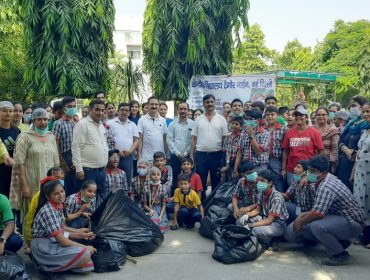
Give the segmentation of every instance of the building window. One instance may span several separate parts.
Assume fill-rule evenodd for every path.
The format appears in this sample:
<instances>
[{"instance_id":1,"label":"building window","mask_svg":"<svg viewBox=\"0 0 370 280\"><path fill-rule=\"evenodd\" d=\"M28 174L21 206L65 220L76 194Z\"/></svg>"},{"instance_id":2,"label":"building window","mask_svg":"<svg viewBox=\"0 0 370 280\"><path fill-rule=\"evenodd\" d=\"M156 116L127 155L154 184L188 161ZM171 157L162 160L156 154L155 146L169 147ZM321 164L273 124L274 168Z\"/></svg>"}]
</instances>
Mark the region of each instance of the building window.
<instances>
[{"instance_id":1,"label":"building window","mask_svg":"<svg viewBox=\"0 0 370 280\"><path fill-rule=\"evenodd\" d=\"M133 60L141 60L141 46L136 46L128 45L127 48L127 56L131 56Z\"/></svg>"}]
</instances>

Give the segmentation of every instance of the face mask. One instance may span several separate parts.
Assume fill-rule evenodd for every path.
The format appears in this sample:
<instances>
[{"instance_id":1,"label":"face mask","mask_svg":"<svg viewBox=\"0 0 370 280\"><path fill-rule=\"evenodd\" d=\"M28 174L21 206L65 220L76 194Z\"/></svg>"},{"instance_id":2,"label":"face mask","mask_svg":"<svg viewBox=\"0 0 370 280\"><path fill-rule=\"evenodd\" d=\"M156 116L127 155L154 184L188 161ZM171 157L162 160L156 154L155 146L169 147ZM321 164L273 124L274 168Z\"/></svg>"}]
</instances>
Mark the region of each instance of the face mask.
<instances>
[{"instance_id":1,"label":"face mask","mask_svg":"<svg viewBox=\"0 0 370 280\"><path fill-rule=\"evenodd\" d=\"M238 116L243 117L243 112L237 113L233 112L233 113L234 116Z\"/></svg>"},{"instance_id":2,"label":"face mask","mask_svg":"<svg viewBox=\"0 0 370 280\"><path fill-rule=\"evenodd\" d=\"M297 182L301 180L302 175L295 175L294 173L293 178L295 182Z\"/></svg>"},{"instance_id":3,"label":"face mask","mask_svg":"<svg viewBox=\"0 0 370 280\"><path fill-rule=\"evenodd\" d=\"M254 128L258 127L257 126L256 121L254 120L247 120L245 121L246 125L246 126L250 126Z\"/></svg>"},{"instance_id":4,"label":"face mask","mask_svg":"<svg viewBox=\"0 0 370 280\"><path fill-rule=\"evenodd\" d=\"M254 172L245 176L248 182L255 182L257 178L258 177L257 172Z\"/></svg>"},{"instance_id":5,"label":"face mask","mask_svg":"<svg viewBox=\"0 0 370 280\"><path fill-rule=\"evenodd\" d=\"M23 118L24 118L24 122L26 123L30 123L32 118L32 115L30 114L25 114Z\"/></svg>"},{"instance_id":6,"label":"face mask","mask_svg":"<svg viewBox=\"0 0 370 280\"><path fill-rule=\"evenodd\" d=\"M268 188L268 183L260 181L257 183L257 188L258 192L263 193L261 192L265 192Z\"/></svg>"},{"instance_id":7,"label":"face mask","mask_svg":"<svg viewBox=\"0 0 370 280\"><path fill-rule=\"evenodd\" d=\"M137 171L138 175L141 176L146 176L148 172L148 170L144 168L138 168Z\"/></svg>"},{"instance_id":8,"label":"face mask","mask_svg":"<svg viewBox=\"0 0 370 280\"><path fill-rule=\"evenodd\" d=\"M44 129L40 129L36 127L34 128L36 133L42 136L44 136L48 133L48 129L47 127Z\"/></svg>"},{"instance_id":9,"label":"face mask","mask_svg":"<svg viewBox=\"0 0 370 280\"><path fill-rule=\"evenodd\" d=\"M158 180L155 181L151 179L150 182L151 185L155 185L155 186L160 184L161 182L162 181Z\"/></svg>"},{"instance_id":10,"label":"face mask","mask_svg":"<svg viewBox=\"0 0 370 280\"><path fill-rule=\"evenodd\" d=\"M308 172L307 171L307 176L308 182L312 183L316 183L318 180L318 175Z\"/></svg>"},{"instance_id":11,"label":"face mask","mask_svg":"<svg viewBox=\"0 0 370 280\"><path fill-rule=\"evenodd\" d=\"M71 117L75 116L76 115L78 111L77 108L73 107L75 108L66 108L66 114Z\"/></svg>"},{"instance_id":12,"label":"face mask","mask_svg":"<svg viewBox=\"0 0 370 280\"><path fill-rule=\"evenodd\" d=\"M59 180L61 185L64 187L64 182L65 184L64 180Z\"/></svg>"},{"instance_id":13,"label":"face mask","mask_svg":"<svg viewBox=\"0 0 370 280\"><path fill-rule=\"evenodd\" d=\"M358 118L356 117L360 116L361 113L359 108L357 107L351 107L349 113L350 118L353 119Z\"/></svg>"},{"instance_id":14,"label":"face mask","mask_svg":"<svg viewBox=\"0 0 370 280\"><path fill-rule=\"evenodd\" d=\"M331 120L335 119L334 118L335 113L333 112L329 112L329 119Z\"/></svg>"}]
</instances>

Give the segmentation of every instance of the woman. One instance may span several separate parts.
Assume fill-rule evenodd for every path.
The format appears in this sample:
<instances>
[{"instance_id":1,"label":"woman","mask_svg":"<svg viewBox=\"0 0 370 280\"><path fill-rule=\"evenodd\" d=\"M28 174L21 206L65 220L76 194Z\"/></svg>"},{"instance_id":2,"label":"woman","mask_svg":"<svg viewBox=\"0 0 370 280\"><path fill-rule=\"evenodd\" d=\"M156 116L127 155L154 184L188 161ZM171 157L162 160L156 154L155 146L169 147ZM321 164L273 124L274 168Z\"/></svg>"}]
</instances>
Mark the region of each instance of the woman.
<instances>
[{"instance_id":1,"label":"woman","mask_svg":"<svg viewBox=\"0 0 370 280\"><path fill-rule=\"evenodd\" d=\"M368 225L364 228L370 228L370 163L369 159L370 145L370 102L363 105L362 113L363 119L368 123L368 128L364 130L358 143L358 152L357 152L354 170L354 185L353 192L356 199L367 220ZM368 236L366 237L368 231L364 229L364 240L369 238ZM370 243L364 245L370 250Z\"/></svg>"},{"instance_id":2,"label":"woman","mask_svg":"<svg viewBox=\"0 0 370 280\"><path fill-rule=\"evenodd\" d=\"M30 107L26 107L22 109L24 110L23 113L23 118L24 124L27 124L25 125L30 126L32 122L32 108Z\"/></svg>"},{"instance_id":3,"label":"woman","mask_svg":"<svg viewBox=\"0 0 370 280\"><path fill-rule=\"evenodd\" d=\"M105 106L105 108L107 116L107 120L110 120L115 118L116 116L116 108L115 104L111 102L107 102Z\"/></svg>"},{"instance_id":4,"label":"woman","mask_svg":"<svg viewBox=\"0 0 370 280\"><path fill-rule=\"evenodd\" d=\"M44 185L43 190L40 194L39 203L33 224L32 234L31 249L33 259L42 272L60 272L70 270L76 272L85 272L92 271L94 267L91 258L91 254L95 253L96 249L91 246L85 246L70 239L94 239L94 234L87 229L79 230L70 229L65 224L64 208L63 204L65 201L65 194L64 189L59 180L55 180L49 182Z\"/></svg>"},{"instance_id":5,"label":"woman","mask_svg":"<svg viewBox=\"0 0 370 280\"><path fill-rule=\"evenodd\" d=\"M339 134L339 130L334 126L329 124L329 110L325 107L319 107L316 111L316 124L315 126L321 134L324 146L323 155L330 163L331 171L334 175L336 168L338 157L338 144L340 135Z\"/></svg>"},{"instance_id":6,"label":"woman","mask_svg":"<svg viewBox=\"0 0 370 280\"><path fill-rule=\"evenodd\" d=\"M364 120L362 116L362 106L367 103L367 99L361 96L356 96L352 98L350 108L350 119L349 123L345 126L340 137L339 142L339 159L337 167L337 176L352 192L353 188L353 185L350 179L352 172L356 155L358 148L358 142L361 136L362 131L369 128L369 123Z\"/></svg>"},{"instance_id":7,"label":"woman","mask_svg":"<svg viewBox=\"0 0 370 280\"><path fill-rule=\"evenodd\" d=\"M193 116L193 120L195 121L197 117L198 117L203 114L203 110L201 109L196 109L195 111L194 109Z\"/></svg>"},{"instance_id":8,"label":"woman","mask_svg":"<svg viewBox=\"0 0 370 280\"><path fill-rule=\"evenodd\" d=\"M135 100L131 100L129 103L130 113L129 120L133 122L137 125L140 118L141 117L140 112L140 106L139 102Z\"/></svg>"},{"instance_id":9,"label":"woman","mask_svg":"<svg viewBox=\"0 0 370 280\"><path fill-rule=\"evenodd\" d=\"M23 113L23 105L19 102L15 102L13 104L14 106L14 110L12 124L20 129L21 132L25 132L29 130L29 126L25 124L22 122L24 114Z\"/></svg>"},{"instance_id":10,"label":"woman","mask_svg":"<svg viewBox=\"0 0 370 280\"><path fill-rule=\"evenodd\" d=\"M28 131L20 134L17 139L16 146L17 147L15 155L16 166L18 173L18 184L13 184L13 187L16 188L15 192L18 196L18 201L13 201L13 208L22 210L21 211L22 220L26 216L31 199L39 189L40 181L47 173L50 168L59 166L59 159L55 136L50 132L48 130L48 114L46 110L42 108L38 108L32 112L32 128Z\"/></svg>"},{"instance_id":11,"label":"woman","mask_svg":"<svg viewBox=\"0 0 370 280\"><path fill-rule=\"evenodd\" d=\"M187 114L189 114L187 116L189 117L187 118L193 120L193 115L194 111L191 109L189 109Z\"/></svg>"}]
</instances>

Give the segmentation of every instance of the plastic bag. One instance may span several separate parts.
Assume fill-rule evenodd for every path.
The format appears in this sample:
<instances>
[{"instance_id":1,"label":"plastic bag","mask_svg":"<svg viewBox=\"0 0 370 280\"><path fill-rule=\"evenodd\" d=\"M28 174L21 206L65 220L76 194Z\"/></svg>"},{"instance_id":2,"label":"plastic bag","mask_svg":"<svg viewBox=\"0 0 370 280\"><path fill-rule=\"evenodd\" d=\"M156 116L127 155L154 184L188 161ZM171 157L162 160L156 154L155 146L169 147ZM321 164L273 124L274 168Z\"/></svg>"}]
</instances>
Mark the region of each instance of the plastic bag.
<instances>
[{"instance_id":1,"label":"plastic bag","mask_svg":"<svg viewBox=\"0 0 370 280\"><path fill-rule=\"evenodd\" d=\"M5 250L2 256L0 256L0 279L15 280L26 280L31 279L30 275L27 272L25 263L22 258L15 253L8 251Z\"/></svg>"},{"instance_id":2,"label":"plastic bag","mask_svg":"<svg viewBox=\"0 0 370 280\"><path fill-rule=\"evenodd\" d=\"M214 239L213 235L214 231L216 228L221 226L235 224L235 220L233 216L231 215L230 215L224 218L214 220L207 216L206 216L201 220L199 230L200 235L207 238L212 239Z\"/></svg>"},{"instance_id":3,"label":"plastic bag","mask_svg":"<svg viewBox=\"0 0 370 280\"><path fill-rule=\"evenodd\" d=\"M163 235L160 230L159 226L152 222L150 218L140 209L135 204L125 193L125 192L121 190L110 195L94 213L92 217L92 222L93 230L98 238L121 241L124 242L127 247L129 256L141 256L151 253L160 246L164 239Z\"/></svg>"},{"instance_id":4,"label":"plastic bag","mask_svg":"<svg viewBox=\"0 0 370 280\"><path fill-rule=\"evenodd\" d=\"M214 231L215 247L212 257L217 260L225 264L229 264L250 261L257 259L263 252L263 248L259 243L256 237L252 234L251 230L249 230L241 226L233 225L228 225L226 226L219 227Z\"/></svg>"},{"instance_id":5,"label":"plastic bag","mask_svg":"<svg viewBox=\"0 0 370 280\"><path fill-rule=\"evenodd\" d=\"M121 265L125 263L127 252L127 248L125 244L121 241L101 239L93 239L89 244L98 250L96 253L92 255L92 260L94 264L94 272L106 272L115 271L119 270Z\"/></svg>"},{"instance_id":6,"label":"plastic bag","mask_svg":"<svg viewBox=\"0 0 370 280\"><path fill-rule=\"evenodd\" d=\"M203 204L205 211L207 215L209 210L212 205L216 205L221 206L225 208L232 202L232 195L238 181L237 179L233 179L233 180L227 182L219 185L215 190L211 192L211 194L207 196L206 200Z\"/></svg>"}]
</instances>

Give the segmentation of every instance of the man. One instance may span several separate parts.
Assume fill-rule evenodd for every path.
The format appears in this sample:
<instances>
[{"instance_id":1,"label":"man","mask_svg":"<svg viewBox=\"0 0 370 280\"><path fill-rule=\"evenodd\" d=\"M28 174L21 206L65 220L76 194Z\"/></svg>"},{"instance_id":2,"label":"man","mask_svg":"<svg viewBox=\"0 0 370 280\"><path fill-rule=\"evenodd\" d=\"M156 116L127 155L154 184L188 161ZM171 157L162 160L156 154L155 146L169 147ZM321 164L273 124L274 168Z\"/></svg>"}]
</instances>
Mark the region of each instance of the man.
<instances>
[{"instance_id":1,"label":"man","mask_svg":"<svg viewBox=\"0 0 370 280\"><path fill-rule=\"evenodd\" d=\"M75 187L74 179L75 177L75 172L72 160L72 151L73 129L75 125L74 117L77 113L76 102L75 98L70 96L65 96L62 100L63 112L63 116L60 120L55 121L53 126L52 131L55 135L58 148L59 158L62 168L65 174L65 187L66 195L68 196L75 193L79 191L79 189Z\"/></svg>"},{"instance_id":2,"label":"man","mask_svg":"<svg viewBox=\"0 0 370 280\"><path fill-rule=\"evenodd\" d=\"M265 98L265 105L266 107L270 106L277 107L277 102L278 102L276 97L274 96L269 96Z\"/></svg>"},{"instance_id":3,"label":"man","mask_svg":"<svg viewBox=\"0 0 370 280\"><path fill-rule=\"evenodd\" d=\"M346 263L351 257L345 249L351 244L350 239L359 237L363 229L365 217L359 208L352 193L338 178L328 172L330 167L328 160L321 156L315 156L309 160L308 165L307 178L314 196L314 202L311 211L300 214L293 223L288 226L284 237L289 241L300 241L309 240L309 241L322 244L330 257L321 263L325 265L340 265Z\"/></svg>"},{"instance_id":4,"label":"man","mask_svg":"<svg viewBox=\"0 0 370 280\"><path fill-rule=\"evenodd\" d=\"M252 102L250 101L246 101L244 104L243 109L244 107L244 111L249 110L253 109L252 108Z\"/></svg>"},{"instance_id":5,"label":"man","mask_svg":"<svg viewBox=\"0 0 370 280\"><path fill-rule=\"evenodd\" d=\"M130 112L130 108L129 104L124 102L119 104L118 109L118 115L114 120L109 120L107 124L108 130L108 144L110 150L116 149L119 151L120 159L118 167L126 172L127 180L130 185L133 174L133 162L134 160L133 155L134 151L138 148L139 142L139 133L136 124L128 119Z\"/></svg>"},{"instance_id":6,"label":"man","mask_svg":"<svg viewBox=\"0 0 370 280\"><path fill-rule=\"evenodd\" d=\"M187 118L189 107L187 103L184 100L177 105L178 118L171 123L168 128L167 142L171 153L170 160L170 164L172 168L173 174L172 194L177 186L177 182L178 176L181 172L181 162L185 157L189 156L190 149L191 143L191 134L194 123L193 121Z\"/></svg>"},{"instance_id":7,"label":"man","mask_svg":"<svg viewBox=\"0 0 370 280\"><path fill-rule=\"evenodd\" d=\"M82 118L84 118L88 116L89 112L89 107L88 106L84 106L83 108L82 106Z\"/></svg>"},{"instance_id":8,"label":"man","mask_svg":"<svg viewBox=\"0 0 370 280\"><path fill-rule=\"evenodd\" d=\"M102 123L105 109L105 103L101 100L92 100L89 105L89 117L84 118L75 125L73 133L72 150L72 158L76 171L76 178L75 183L77 189L80 189L84 180L94 180L97 185L97 198L101 198L104 194L105 174L105 170L108 160L107 132Z\"/></svg>"},{"instance_id":9,"label":"man","mask_svg":"<svg viewBox=\"0 0 370 280\"><path fill-rule=\"evenodd\" d=\"M95 93L95 97L97 100L101 100L105 103L106 103L105 92L103 90L99 90Z\"/></svg>"},{"instance_id":10,"label":"man","mask_svg":"<svg viewBox=\"0 0 370 280\"><path fill-rule=\"evenodd\" d=\"M138 129L140 137L140 141L138 157L140 159L144 159L149 161L153 161L153 154L159 151L165 153L168 158L169 156L169 152L167 142L166 140L167 136L167 127L165 119L159 115L158 111L159 105L159 98L153 96L148 99L149 110L147 114L141 117L138 123Z\"/></svg>"},{"instance_id":11,"label":"man","mask_svg":"<svg viewBox=\"0 0 370 280\"><path fill-rule=\"evenodd\" d=\"M206 112L200 116L195 120L194 127L192 131L192 139L190 153L190 157L194 160L194 152L196 159L196 169L201 178L203 187L202 196L202 201L206 199L207 181L208 173L210 173L212 188L216 188L220 180L218 173L221 166L222 149L225 138L228 134L227 123L224 117L218 114L215 110L215 96L208 94L203 97L203 106Z\"/></svg>"}]
</instances>

